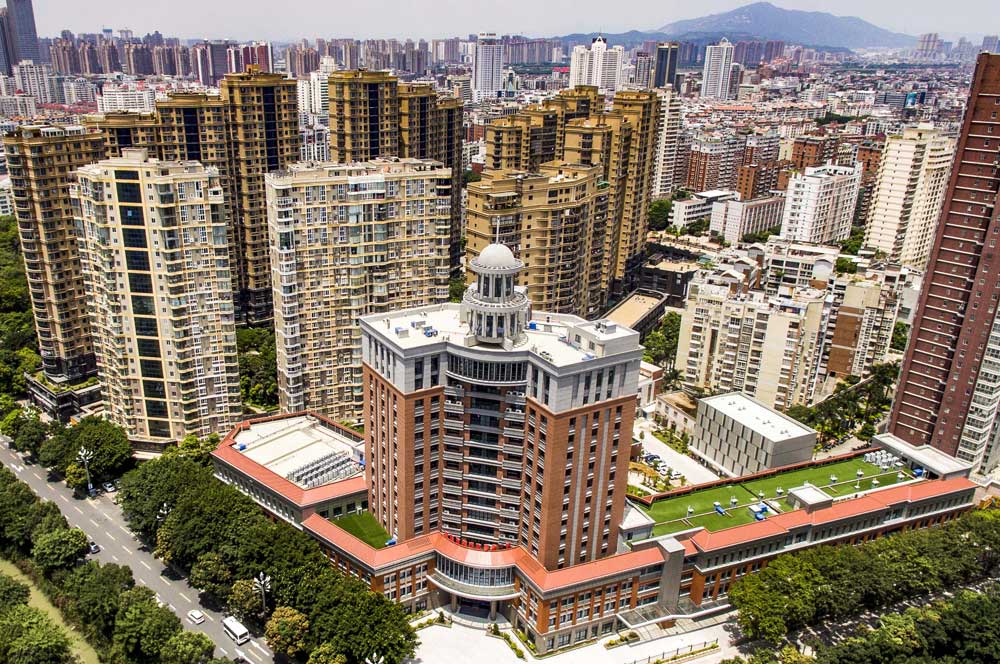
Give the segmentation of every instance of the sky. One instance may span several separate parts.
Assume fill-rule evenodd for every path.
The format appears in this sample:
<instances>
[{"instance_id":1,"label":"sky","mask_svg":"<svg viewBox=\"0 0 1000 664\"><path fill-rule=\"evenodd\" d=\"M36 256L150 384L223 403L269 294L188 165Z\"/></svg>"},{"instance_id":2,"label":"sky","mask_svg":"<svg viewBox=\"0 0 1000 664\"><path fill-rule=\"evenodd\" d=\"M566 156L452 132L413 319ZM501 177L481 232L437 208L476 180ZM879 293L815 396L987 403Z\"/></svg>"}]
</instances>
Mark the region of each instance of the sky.
<instances>
[{"instance_id":1,"label":"sky","mask_svg":"<svg viewBox=\"0 0 1000 664\"><path fill-rule=\"evenodd\" d=\"M576 32L652 30L673 21L727 11L749 3L745 0L627 0L622 4L607 0L297 0L282 2L269 0L34 0L38 36L57 36L63 28L78 32L97 32L104 27L131 29L139 35L159 29L164 35L185 38L214 38L286 40L321 37L387 38L392 37L435 38L464 35L481 31L534 36L554 36ZM1000 32L1000 13L994 0L839 0L833 9L829 0L773 0L776 5L788 8L858 16L884 28L913 35L934 31L949 35ZM977 17L991 17L992 25L984 25ZM617 6L625 11L607 10Z\"/></svg>"}]
</instances>

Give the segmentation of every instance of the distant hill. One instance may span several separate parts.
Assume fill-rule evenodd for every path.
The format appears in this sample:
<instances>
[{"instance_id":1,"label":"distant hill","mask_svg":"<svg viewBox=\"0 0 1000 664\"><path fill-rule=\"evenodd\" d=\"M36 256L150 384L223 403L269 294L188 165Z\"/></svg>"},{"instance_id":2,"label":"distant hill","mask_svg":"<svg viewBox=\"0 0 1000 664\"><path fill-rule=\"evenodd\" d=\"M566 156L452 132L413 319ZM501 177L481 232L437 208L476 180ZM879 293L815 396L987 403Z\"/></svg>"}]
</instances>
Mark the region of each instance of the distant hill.
<instances>
[{"instance_id":1,"label":"distant hill","mask_svg":"<svg viewBox=\"0 0 1000 664\"><path fill-rule=\"evenodd\" d=\"M673 39L686 40L727 37L732 41L739 38L775 39L797 44L853 48L876 47L906 47L915 44L915 37L889 31L856 17L840 17L827 13L784 9L767 2L757 2L723 13L670 23L657 30Z\"/></svg>"}]
</instances>

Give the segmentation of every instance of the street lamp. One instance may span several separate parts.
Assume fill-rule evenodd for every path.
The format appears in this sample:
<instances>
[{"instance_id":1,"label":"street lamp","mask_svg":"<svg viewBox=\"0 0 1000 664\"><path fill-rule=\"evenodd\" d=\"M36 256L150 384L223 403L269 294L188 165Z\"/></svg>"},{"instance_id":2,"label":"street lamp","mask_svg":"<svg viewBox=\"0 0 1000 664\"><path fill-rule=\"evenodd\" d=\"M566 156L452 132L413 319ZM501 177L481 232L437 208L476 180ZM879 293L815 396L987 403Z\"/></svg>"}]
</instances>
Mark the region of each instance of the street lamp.
<instances>
[{"instance_id":1,"label":"street lamp","mask_svg":"<svg viewBox=\"0 0 1000 664\"><path fill-rule=\"evenodd\" d=\"M271 587L270 585L271 577L266 575L262 572L260 572L258 577L253 578L254 588L261 594L262 608L262 613L266 612L266 593L271 591Z\"/></svg>"},{"instance_id":2,"label":"street lamp","mask_svg":"<svg viewBox=\"0 0 1000 664\"><path fill-rule=\"evenodd\" d=\"M78 451L76 460L84 465L87 479L88 495L93 495L93 488L89 471L89 462L93 459L94 455L93 451L85 447L81 447Z\"/></svg>"}]
</instances>

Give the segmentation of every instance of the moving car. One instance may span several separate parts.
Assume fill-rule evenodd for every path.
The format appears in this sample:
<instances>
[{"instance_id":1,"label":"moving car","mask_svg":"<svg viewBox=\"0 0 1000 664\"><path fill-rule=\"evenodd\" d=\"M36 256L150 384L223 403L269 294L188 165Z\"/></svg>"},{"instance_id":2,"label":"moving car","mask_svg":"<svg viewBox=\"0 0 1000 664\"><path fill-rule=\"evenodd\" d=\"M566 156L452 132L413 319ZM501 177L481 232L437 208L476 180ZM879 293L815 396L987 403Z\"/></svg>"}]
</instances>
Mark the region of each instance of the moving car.
<instances>
[{"instance_id":1,"label":"moving car","mask_svg":"<svg viewBox=\"0 0 1000 664\"><path fill-rule=\"evenodd\" d=\"M88 548L90 553L95 554L99 553L101 549L99 545L92 541L90 541Z\"/></svg>"},{"instance_id":2,"label":"moving car","mask_svg":"<svg viewBox=\"0 0 1000 664\"><path fill-rule=\"evenodd\" d=\"M189 621L193 624L200 624L204 623L206 618L204 613L201 610L193 609L187 612L187 617Z\"/></svg>"}]
</instances>

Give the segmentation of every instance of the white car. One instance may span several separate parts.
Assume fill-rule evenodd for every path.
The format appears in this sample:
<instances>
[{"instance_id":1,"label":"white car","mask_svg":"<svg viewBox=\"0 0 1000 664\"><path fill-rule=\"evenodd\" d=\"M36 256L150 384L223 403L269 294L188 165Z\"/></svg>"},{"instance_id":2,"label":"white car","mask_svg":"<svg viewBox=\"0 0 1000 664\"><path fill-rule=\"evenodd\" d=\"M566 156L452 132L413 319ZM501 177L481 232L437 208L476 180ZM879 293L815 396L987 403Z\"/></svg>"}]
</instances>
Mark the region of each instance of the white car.
<instances>
[{"instance_id":1,"label":"white car","mask_svg":"<svg viewBox=\"0 0 1000 664\"><path fill-rule=\"evenodd\" d=\"M204 623L206 618L204 613L201 610L194 609L187 612L187 617L189 621L193 624L200 624Z\"/></svg>"}]
</instances>

